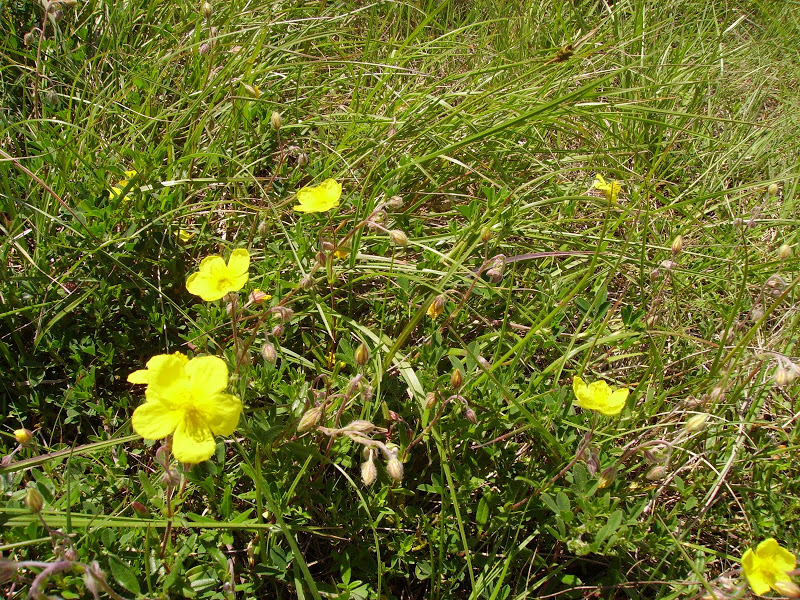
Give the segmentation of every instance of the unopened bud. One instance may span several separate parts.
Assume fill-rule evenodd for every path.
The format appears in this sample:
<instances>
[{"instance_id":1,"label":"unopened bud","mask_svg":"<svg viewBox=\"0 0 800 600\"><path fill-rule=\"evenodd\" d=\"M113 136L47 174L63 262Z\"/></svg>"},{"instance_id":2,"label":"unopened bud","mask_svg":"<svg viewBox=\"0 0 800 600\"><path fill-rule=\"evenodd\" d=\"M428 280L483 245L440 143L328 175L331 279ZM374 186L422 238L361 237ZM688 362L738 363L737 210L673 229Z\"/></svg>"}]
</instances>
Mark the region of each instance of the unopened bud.
<instances>
[{"instance_id":1,"label":"unopened bud","mask_svg":"<svg viewBox=\"0 0 800 600\"><path fill-rule=\"evenodd\" d=\"M437 402L437 396L435 392L428 392L426 395L425 402L424 406L426 410L431 410L436 406Z\"/></svg>"},{"instance_id":2,"label":"unopened bud","mask_svg":"<svg viewBox=\"0 0 800 600\"><path fill-rule=\"evenodd\" d=\"M673 254L676 255L682 251L683 247L683 239L682 235L679 235L673 240L671 248Z\"/></svg>"},{"instance_id":3,"label":"unopened bud","mask_svg":"<svg viewBox=\"0 0 800 600\"><path fill-rule=\"evenodd\" d=\"M489 226L482 228L481 235L481 241L485 243L489 241L492 236L492 232Z\"/></svg>"},{"instance_id":4,"label":"unopened bud","mask_svg":"<svg viewBox=\"0 0 800 600\"><path fill-rule=\"evenodd\" d=\"M322 240L321 245L322 250L328 253L334 250L335 246L334 245L331 241L327 240Z\"/></svg>"},{"instance_id":5,"label":"unopened bud","mask_svg":"<svg viewBox=\"0 0 800 600\"><path fill-rule=\"evenodd\" d=\"M468 407L465 411L464 415L467 420L473 424L477 425L477 416L474 410L470 407Z\"/></svg>"},{"instance_id":6,"label":"unopened bud","mask_svg":"<svg viewBox=\"0 0 800 600\"><path fill-rule=\"evenodd\" d=\"M709 396L711 401L715 402L722 401L725 396L725 391L722 387L718 386L713 388Z\"/></svg>"},{"instance_id":7,"label":"unopened bud","mask_svg":"<svg viewBox=\"0 0 800 600\"><path fill-rule=\"evenodd\" d=\"M263 359L267 362L271 364L275 364L278 357L276 347L270 342L266 342L261 349L261 355Z\"/></svg>"},{"instance_id":8,"label":"unopened bud","mask_svg":"<svg viewBox=\"0 0 800 600\"><path fill-rule=\"evenodd\" d=\"M403 231L396 229L389 231L389 237L393 243L399 246L406 246L409 241L407 235Z\"/></svg>"},{"instance_id":9,"label":"unopened bud","mask_svg":"<svg viewBox=\"0 0 800 600\"><path fill-rule=\"evenodd\" d=\"M487 269L486 274L491 283L499 283L502 278L502 272L498 269L492 268L488 270Z\"/></svg>"},{"instance_id":10,"label":"unopened bud","mask_svg":"<svg viewBox=\"0 0 800 600\"><path fill-rule=\"evenodd\" d=\"M202 14L205 19L209 19L211 16L213 12L213 8L211 4L207 1L202 3L201 10Z\"/></svg>"},{"instance_id":11,"label":"unopened bud","mask_svg":"<svg viewBox=\"0 0 800 600\"><path fill-rule=\"evenodd\" d=\"M32 440L32 432L25 428L14 430L13 434L17 442L21 445L25 445L29 444Z\"/></svg>"},{"instance_id":12,"label":"unopened bud","mask_svg":"<svg viewBox=\"0 0 800 600\"><path fill-rule=\"evenodd\" d=\"M309 161L309 159L308 154L304 152L300 152L297 156L297 166L301 168L302 168L308 165Z\"/></svg>"},{"instance_id":13,"label":"unopened bud","mask_svg":"<svg viewBox=\"0 0 800 600\"><path fill-rule=\"evenodd\" d=\"M779 387L783 387L790 383L790 378L789 373L783 366L779 366L775 372L774 376L774 380L775 384Z\"/></svg>"},{"instance_id":14,"label":"unopened bud","mask_svg":"<svg viewBox=\"0 0 800 600\"><path fill-rule=\"evenodd\" d=\"M59 101L59 97L56 91L52 89L48 89L45 93L45 102L50 106L54 107L58 105Z\"/></svg>"},{"instance_id":15,"label":"unopened bud","mask_svg":"<svg viewBox=\"0 0 800 600\"><path fill-rule=\"evenodd\" d=\"M371 456L367 461L366 461L361 464L361 477L362 481L366 486L370 486L374 483L377 478L377 469Z\"/></svg>"},{"instance_id":16,"label":"unopened bud","mask_svg":"<svg viewBox=\"0 0 800 600\"><path fill-rule=\"evenodd\" d=\"M792 581L779 580L771 584L773 588L782 596L790 598L800 598L800 587Z\"/></svg>"},{"instance_id":17,"label":"unopened bud","mask_svg":"<svg viewBox=\"0 0 800 600\"><path fill-rule=\"evenodd\" d=\"M368 349L364 343L361 343L357 349L354 356L355 360L358 365L363 367L369 360L370 354Z\"/></svg>"},{"instance_id":18,"label":"unopened bud","mask_svg":"<svg viewBox=\"0 0 800 600\"><path fill-rule=\"evenodd\" d=\"M689 418L686 423L685 427L688 432L693 433L701 430L704 428L709 417L709 414L705 413L700 414L696 414Z\"/></svg>"},{"instance_id":19,"label":"unopened bud","mask_svg":"<svg viewBox=\"0 0 800 600\"><path fill-rule=\"evenodd\" d=\"M300 280L299 285L300 288L307 291L313 288L315 283L313 278L309 273Z\"/></svg>"},{"instance_id":20,"label":"unopened bud","mask_svg":"<svg viewBox=\"0 0 800 600\"><path fill-rule=\"evenodd\" d=\"M317 425L320 420L322 415L322 411L321 407L312 407L304 413L299 422L297 428L297 432L300 433L307 431Z\"/></svg>"},{"instance_id":21,"label":"unopened bud","mask_svg":"<svg viewBox=\"0 0 800 600\"><path fill-rule=\"evenodd\" d=\"M30 31L23 36L23 42L25 46L30 46L35 40L35 36L34 32Z\"/></svg>"},{"instance_id":22,"label":"unopened bud","mask_svg":"<svg viewBox=\"0 0 800 600\"><path fill-rule=\"evenodd\" d=\"M402 481L404 472L404 468L403 465L397 457L393 456L388 461L386 467L387 472L392 479L398 482Z\"/></svg>"},{"instance_id":23,"label":"unopened bud","mask_svg":"<svg viewBox=\"0 0 800 600\"><path fill-rule=\"evenodd\" d=\"M243 87L248 96L257 99L261 97L261 92L258 86L251 85L244 83Z\"/></svg>"},{"instance_id":24,"label":"unopened bud","mask_svg":"<svg viewBox=\"0 0 800 600\"><path fill-rule=\"evenodd\" d=\"M63 557L65 560L73 562L78 561L79 557L78 551L72 546L70 546L65 549L63 553Z\"/></svg>"},{"instance_id":25,"label":"unopened bud","mask_svg":"<svg viewBox=\"0 0 800 600\"><path fill-rule=\"evenodd\" d=\"M169 487L177 487L180 482L180 475L178 471L173 468L169 467L165 469L165 470L163 475L161 479L163 484Z\"/></svg>"},{"instance_id":26,"label":"unopened bud","mask_svg":"<svg viewBox=\"0 0 800 600\"><path fill-rule=\"evenodd\" d=\"M445 306L446 302L446 298L442 295L437 295L429 306L427 310L427 315L432 318L437 318L443 313Z\"/></svg>"},{"instance_id":27,"label":"unopened bud","mask_svg":"<svg viewBox=\"0 0 800 600\"><path fill-rule=\"evenodd\" d=\"M26 492L25 503L28 509L32 512L37 514L40 513L43 508L44 503L44 499L40 492L35 487L28 487Z\"/></svg>"},{"instance_id":28,"label":"unopened bud","mask_svg":"<svg viewBox=\"0 0 800 600\"><path fill-rule=\"evenodd\" d=\"M394 195L387 200L385 204L388 208L395 209L400 209L403 205L403 201L402 197L398 195Z\"/></svg>"},{"instance_id":29,"label":"unopened bud","mask_svg":"<svg viewBox=\"0 0 800 600\"><path fill-rule=\"evenodd\" d=\"M617 473L616 467L608 467L601 472L598 478L598 483L597 485L598 489L602 489L606 488L615 480Z\"/></svg>"},{"instance_id":30,"label":"unopened bud","mask_svg":"<svg viewBox=\"0 0 800 600\"><path fill-rule=\"evenodd\" d=\"M779 187L777 183L773 183L768 186L768 192L769 196L773 196L773 197L777 195L779 191Z\"/></svg>"},{"instance_id":31,"label":"unopened bud","mask_svg":"<svg viewBox=\"0 0 800 600\"><path fill-rule=\"evenodd\" d=\"M645 476L647 480L652 481L662 480L665 476L667 471L666 466L662 465L655 465L647 472Z\"/></svg>"},{"instance_id":32,"label":"unopened bud","mask_svg":"<svg viewBox=\"0 0 800 600\"><path fill-rule=\"evenodd\" d=\"M452 371L450 381L452 387L457 390L462 386L463 382L463 375L462 371L458 368L457 368Z\"/></svg>"},{"instance_id":33,"label":"unopened bud","mask_svg":"<svg viewBox=\"0 0 800 600\"><path fill-rule=\"evenodd\" d=\"M141 503L137 501L133 501L131 505L135 513L139 518L143 518L149 516L149 512L146 506Z\"/></svg>"},{"instance_id":34,"label":"unopened bud","mask_svg":"<svg viewBox=\"0 0 800 600\"><path fill-rule=\"evenodd\" d=\"M271 295L267 294L260 289L257 288L250 293L249 298L250 301L255 304L261 304L266 301L271 299L272 297Z\"/></svg>"},{"instance_id":35,"label":"unopened bud","mask_svg":"<svg viewBox=\"0 0 800 600\"><path fill-rule=\"evenodd\" d=\"M751 310L750 315L750 319L754 322L756 322L760 321L763 317L765 313L764 312L761 308L756 307Z\"/></svg>"},{"instance_id":36,"label":"unopened bud","mask_svg":"<svg viewBox=\"0 0 800 600\"><path fill-rule=\"evenodd\" d=\"M278 111L273 111L270 118L270 123L273 129L280 130L283 124L281 115Z\"/></svg>"},{"instance_id":37,"label":"unopened bud","mask_svg":"<svg viewBox=\"0 0 800 600\"><path fill-rule=\"evenodd\" d=\"M792 251L792 247L788 244L784 244L779 247L778 254L780 260L785 260L791 257L793 252Z\"/></svg>"}]
</instances>

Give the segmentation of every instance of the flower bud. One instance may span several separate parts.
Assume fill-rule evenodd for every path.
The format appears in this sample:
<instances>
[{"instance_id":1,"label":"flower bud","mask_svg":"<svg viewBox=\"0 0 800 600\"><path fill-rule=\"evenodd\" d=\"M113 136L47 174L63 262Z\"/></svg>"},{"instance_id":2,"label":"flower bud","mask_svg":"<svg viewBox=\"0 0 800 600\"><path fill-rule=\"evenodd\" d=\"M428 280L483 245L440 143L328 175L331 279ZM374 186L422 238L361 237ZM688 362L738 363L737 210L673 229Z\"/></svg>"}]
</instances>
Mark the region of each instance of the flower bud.
<instances>
[{"instance_id":1,"label":"flower bud","mask_svg":"<svg viewBox=\"0 0 800 600\"><path fill-rule=\"evenodd\" d=\"M161 479L163 484L169 487L177 487L180 482L180 475L178 471L171 467L165 468L165 470L163 475Z\"/></svg>"},{"instance_id":2,"label":"flower bud","mask_svg":"<svg viewBox=\"0 0 800 600\"><path fill-rule=\"evenodd\" d=\"M779 247L778 254L781 261L785 260L791 257L793 252L792 251L792 247L788 244L784 244Z\"/></svg>"},{"instance_id":3,"label":"flower bud","mask_svg":"<svg viewBox=\"0 0 800 600\"><path fill-rule=\"evenodd\" d=\"M790 598L800 598L800 586L791 581L787 581L779 580L770 585L782 596Z\"/></svg>"},{"instance_id":4,"label":"flower bud","mask_svg":"<svg viewBox=\"0 0 800 600\"><path fill-rule=\"evenodd\" d=\"M706 413L699 414L695 414L686 421L685 427L688 432L693 433L702 430L705 426L708 419L710 415Z\"/></svg>"},{"instance_id":5,"label":"flower bud","mask_svg":"<svg viewBox=\"0 0 800 600\"><path fill-rule=\"evenodd\" d=\"M667 470L665 465L655 465L647 472L645 476L647 480L652 481L657 481L662 479L665 477Z\"/></svg>"},{"instance_id":6,"label":"flower bud","mask_svg":"<svg viewBox=\"0 0 800 600\"><path fill-rule=\"evenodd\" d=\"M34 43L35 39L35 35L34 32L30 31L23 36L23 42L25 46L29 46Z\"/></svg>"},{"instance_id":7,"label":"flower bud","mask_svg":"<svg viewBox=\"0 0 800 600\"><path fill-rule=\"evenodd\" d=\"M765 313L760 307L756 307L751 310L750 314L750 318L753 322L757 322L761 320Z\"/></svg>"},{"instance_id":8,"label":"flower bud","mask_svg":"<svg viewBox=\"0 0 800 600\"><path fill-rule=\"evenodd\" d=\"M281 115L278 111L273 111L270 118L270 123L273 129L280 130L283 124Z\"/></svg>"},{"instance_id":9,"label":"flower bud","mask_svg":"<svg viewBox=\"0 0 800 600\"><path fill-rule=\"evenodd\" d=\"M258 99L261 95L261 91L257 85L251 85L244 83L243 87L248 96L253 97L251 98Z\"/></svg>"},{"instance_id":10,"label":"flower bud","mask_svg":"<svg viewBox=\"0 0 800 600\"><path fill-rule=\"evenodd\" d=\"M404 472L404 468L403 465L397 457L393 456L388 461L386 467L387 472L392 479L398 482L402 481Z\"/></svg>"},{"instance_id":11,"label":"flower bud","mask_svg":"<svg viewBox=\"0 0 800 600\"><path fill-rule=\"evenodd\" d=\"M325 265L327 261L327 254L323 251L319 251L315 256L315 260L319 266L325 266Z\"/></svg>"},{"instance_id":12,"label":"flower bud","mask_svg":"<svg viewBox=\"0 0 800 600\"><path fill-rule=\"evenodd\" d=\"M768 186L768 192L769 196L773 197L777 195L779 191L779 187L777 183L773 183Z\"/></svg>"},{"instance_id":13,"label":"flower bud","mask_svg":"<svg viewBox=\"0 0 800 600\"><path fill-rule=\"evenodd\" d=\"M25 445L29 444L32 440L32 432L25 428L14 430L13 434L17 442L21 445Z\"/></svg>"},{"instance_id":14,"label":"flower bud","mask_svg":"<svg viewBox=\"0 0 800 600\"><path fill-rule=\"evenodd\" d=\"M361 464L361 477L362 481L366 486L370 486L374 483L377 478L377 469L371 456L367 461L366 461Z\"/></svg>"},{"instance_id":15,"label":"flower bud","mask_svg":"<svg viewBox=\"0 0 800 600\"><path fill-rule=\"evenodd\" d=\"M409 241L407 235L403 231L396 229L389 231L389 237L393 243L399 246L406 246Z\"/></svg>"},{"instance_id":16,"label":"flower bud","mask_svg":"<svg viewBox=\"0 0 800 600\"><path fill-rule=\"evenodd\" d=\"M601 472L598 478L598 483L597 485L598 489L602 489L606 488L615 480L617 473L616 467L608 467Z\"/></svg>"},{"instance_id":17,"label":"flower bud","mask_svg":"<svg viewBox=\"0 0 800 600\"><path fill-rule=\"evenodd\" d=\"M309 273L300 280L299 285L300 288L307 291L312 289L315 283L313 278Z\"/></svg>"},{"instance_id":18,"label":"flower bud","mask_svg":"<svg viewBox=\"0 0 800 600\"><path fill-rule=\"evenodd\" d=\"M294 315L294 311L290 308L283 306L278 305L272 308L271 311L276 314L277 314L281 321L285 323L291 321Z\"/></svg>"},{"instance_id":19,"label":"flower bud","mask_svg":"<svg viewBox=\"0 0 800 600\"><path fill-rule=\"evenodd\" d=\"M277 351L274 345L270 342L266 342L261 349L261 355L263 359L267 362L271 364L275 364L278 358Z\"/></svg>"},{"instance_id":20,"label":"flower bud","mask_svg":"<svg viewBox=\"0 0 800 600\"><path fill-rule=\"evenodd\" d=\"M774 380L775 384L779 387L783 387L790 383L790 378L789 373L783 366L779 366L775 372L774 376Z\"/></svg>"},{"instance_id":21,"label":"flower bud","mask_svg":"<svg viewBox=\"0 0 800 600\"><path fill-rule=\"evenodd\" d=\"M304 152L300 152L297 156L297 163L296 163L298 167L302 168L308 165L309 161L309 159L308 154Z\"/></svg>"},{"instance_id":22,"label":"flower bud","mask_svg":"<svg viewBox=\"0 0 800 600\"><path fill-rule=\"evenodd\" d=\"M355 361L358 365L363 367L369 360L370 354L368 349L364 343L360 344L355 353Z\"/></svg>"},{"instance_id":23,"label":"flower bud","mask_svg":"<svg viewBox=\"0 0 800 600\"><path fill-rule=\"evenodd\" d=\"M309 430L317 425L321 418L323 412L321 407L315 406L306 411L301 418L297 427L297 432L302 433Z\"/></svg>"},{"instance_id":24,"label":"flower bud","mask_svg":"<svg viewBox=\"0 0 800 600\"><path fill-rule=\"evenodd\" d=\"M457 368L452 371L450 381L452 387L457 390L462 386L463 382L463 375L462 371L458 368Z\"/></svg>"},{"instance_id":25,"label":"flower bud","mask_svg":"<svg viewBox=\"0 0 800 600\"><path fill-rule=\"evenodd\" d=\"M137 501L133 501L131 505L137 517L142 518L149 516L149 512L146 506L141 503Z\"/></svg>"},{"instance_id":26,"label":"flower bud","mask_svg":"<svg viewBox=\"0 0 800 600\"><path fill-rule=\"evenodd\" d=\"M397 195L394 195L387 200L385 204L388 208L395 209L402 208L403 204L403 200L401 196Z\"/></svg>"},{"instance_id":27,"label":"flower bud","mask_svg":"<svg viewBox=\"0 0 800 600\"><path fill-rule=\"evenodd\" d=\"M42 511L44 503L44 499L40 492L35 487L28 487L26 492L25 503L28 509L33 513L39 514Z\"/></svg>"},{"instance_id":28,"label":"flower bud","mask_svg":"<svg viewBox=\"0 0 800 600\"><path fill-rule=\"evenodd\" d=\"M490 240L492 236L492 232L490 227L487 226L482 229L481 234L481 241L485 243L486 243Z\"/></svg>"},{"instance_id":29,"label":"flower bud","mask_svg":"<svg viewBox=\"0 0 800 600\"><path fill-rule=\"evenodd\" d=\"M367 434L373 431L375 428L374 424L369 421L360 419L352 421L347 425L343 429L342 427L343 432L347 432L363 434Z\"/></svg>"},{"instance_id":30,"label":"flower bud","mask_svg":"<svg viewBox=\"0 0 800 600\"><path fill-rule=\"evenodd\" d=\"M64 548L63 557L65 560L73 562L78 561L79 557L78 551L72 546L70 546L65 549Z\"/></svg>"},{"instance_id":31,"label":"flower bud","mask_svg":"<svg viewBox=\"0 0 800 600\"><path fill-rule=\"evenodd\" d=\"M209 19L211 16L213 12L213 8L211 4L207 1L204 1L201 7L201 10L202 14L205 19Z\"/></svg>"},{"instance_id":32,"label":"flower bud","mask_svg":"<svg viewBox=\"0 0 800 600\"><path fill-rule=\"evenodd\" d=\"M488 278L491 283L499 283L502 278L502 272L498 269L492 268L488 270L487 269L486 274Z\"/></svg>"},{"instance_id":33,"label":"flower bud","mask_svg":"<svg viewBox=\"0 0 800 600\"><path fill-rule=\"evenodd\" d=\"M466 409L464 414L466 419L473 424L477 425L477 416L474 410L470 407L466 408Z\"/></svg>"},{"instance_id":34,"label":"flower bud","mask_svg":"<svg viewBox=\"0 0 800 600\"><path fill-rule=\"evenodd\" d=\"M434 319L439 317L443 312L445 307L446 301L445 297L442 295L437 295L429 306L426 313L429 317Z\"/></svg>"},{"instance_id":35,"label":"flower bud","mask_svg":"<svg viewBox=\"0 0 800 600\"><path fill-rule=\"evenodd\" d=\"M271 295L267 294L260 289L257 288L251 292L249 296L249 300L253 303L259 305L266 301L270 300L272 297Z\"/></svg>"},{"instance_id":36,"label":"flower bud","mask_svg":"<svg viewBox=\"0 0 800 600\"><path fill-rule=\"evenodd\" d=\"M431 410L436 406L437 402L437 396L435 392L427 392L424 407L427 410Z\"/></svg>"},{"instance_id":37,"label":"flower bud","mask_svg":"<svg viewBox=\"0 0 800 600\"><path fill-rule=\"evenodd\" d=\"M683 239L682 235L679 235L673 240L671 248L673 255L680 253L683 248Z\"/></svg>"}]
</instances>

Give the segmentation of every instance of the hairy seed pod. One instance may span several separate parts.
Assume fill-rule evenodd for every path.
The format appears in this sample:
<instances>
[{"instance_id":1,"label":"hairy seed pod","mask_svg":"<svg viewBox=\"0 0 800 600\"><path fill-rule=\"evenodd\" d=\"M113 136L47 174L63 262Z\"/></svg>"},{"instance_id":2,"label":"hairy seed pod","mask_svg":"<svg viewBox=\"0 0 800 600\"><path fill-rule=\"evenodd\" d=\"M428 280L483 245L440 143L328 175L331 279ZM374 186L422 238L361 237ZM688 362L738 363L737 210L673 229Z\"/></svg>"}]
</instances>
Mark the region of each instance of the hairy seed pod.
<instances>
[{"instance_id":1,"label":"hairy seed pod","mask_svg":"<svg viewBox=\"0 0 800 600\"><path fill-rule=\"evenodd\" d=\"M281 114L277 111L273 111L270 118L270 123L273 129L277 131L281 129L283 123Z\"/></svg>"},{"instance_id":2,"label":"hairy seed pod","mask_svg":"<svg viewBox=\"0 0 800 600\"><path fill-rule=\"evenodd\" d=\"M710 415L706 413L702 413L700 414L696 414L689 418L686 423L685 427L688 432L693 433L702 430L705 426L708 420Z\"/></svg>"},{"instance_id":3,"label":"hairy seed pod","mask_svg":"<svg viewBox=\"0 0 800 600\"><path fill-rule=\"evenodd\" d=\"M302 433L309 430L317 425L321 418L323 412L321 407L312 407L305 412L298 423L297 430L298 433Z\"/></svg>"},{"instance_id":4,"label":"hairy seed pod","mask_svg":"<svg viewBox=\"0 0 800 600\"><path fill-rule=\"evenodd\" d=\"M437 402L437 396L435 392L427 392L424 406L426 410L432 410L436 406Z\"/></svg>"},{"instance_id":5,"label":"hairy seed pod","mask_svg":"<svg viewBox=\"0 0 800 600\"><path fill-rule=\"evenodd\" d=\"M409 242L407 235L402 231L398 229L395 229L388 232L391 240L395 245L402 246L406 246Z\"/></svg>"},{"instance_id":6,"label":"hairy seed pod","mask_svg":"<svg viewBox=\"0 0 800 600\"><path fill-rule=\"evenodd\" d=\"M404 473L404 469L403 465L398 458L393 456L388 461L386 467L387 472L392 479L398 482L402 481Z\"/></svg>"},{"instance_id":7,"label":"hairy seed pod","mask_svg":"<svg viewBox=\"0 0 800 600\"><path fill-rule=\"evenodd\" d=\"M361 343L357 349L354 356L355 361L358 365L362 367L367 363L370 357L370 354L368 349L364 343Z\"/></svg>"},{"instance_id":8,"label":"hairy seed pod","mask_svg":"<svg viewBox=\"0 0 800 600\"><path fill-rule=\"evenodd\" d=\"M657 481L663 479L667 473L667 469L665 465L656 465L651 468L645 475L646 479L650 481Z\"/></svg>"},{"instance_id":9,"label":"hairy seed pod","mask_svg":"<svg viewBox=\"0 0 800 600\"><path fill-rule=\"evenodd\" d=\"M270 342L266 342L261 349L261 355L263 359L267 362L271 364L275 364L278 357L276 347Z\"/></svg>"},{"instance_id":10,"label":"hairy seed pod","mask_svg":"<svg viewBox=\"0 0 800 600\"><path fill-rule=\"evenodd\" d=\"M684 242L682 235L679 235L673 240L671 248L673 255L676 255L682 251Z\"/></svg>"},{"instance_id":11,"label":"hairy seed pod","mask_svg":"<svg viewBox=\"0 0 800 600\"><path fill-rule=\"evenodd\" d=\"M40 513L43 508L44 503L44 499L41 493L35 487L28 487L26 492L25 501L26 506L31 512L36 514Z\"/></svg>"},{"instance_id":12,"label":"hairy seed pod","mask_svg":"<svg viewBox=\"0 0 800 600\"><path fill-rule=\"evenodd\" d=\"M776 196L777 195L779 191L779 187L777 183L773 183L768 186L768 195L772 197Z\"/></svg>"},{"instance_id":13,"label":"hairy seed pod","mask_svg":"<svg viewBox=\"0 0 800 600\"><path fill-rule=\"evenodd\" d=\"M370 486L374 483L377 478L377 469L371 456L369 459L361 464L361 477L362 481L366 486Z\"/></svg>"},{"instance_id":14,"label":"hairy seed pod","mask_svg":"<svg viewBox=\"0 0 800 600\"><path fill-rule=\"evenodd\" d=\"M793 252L792 247L788 244L784 244L779 247L778 255L781 261L786 260L791 257Z\"/></svg>"},{"instance_id":15,"label":"hairy seed pod","mask_svg":"<svg viewBox=\"0 0 800 600\"><path fill-rule=\"evenodd\" d=\"M470 422L475 425L477 425L478 419L477 421L477 416L475 412L472 408L468 407L466 409L464 414L466 419Z\"/></svg>"},{"instance_id":16,"label":"hairy seed pod","mask_svg":"<svg viewBox=\"0 0 800 600\"><path fill-rule=\"evenodd\" d=\"M208 20L212 16L213 12L213 6L207 1L202 4L201 8L201 12L204 18Z\"/></svg>"}]
</instances>

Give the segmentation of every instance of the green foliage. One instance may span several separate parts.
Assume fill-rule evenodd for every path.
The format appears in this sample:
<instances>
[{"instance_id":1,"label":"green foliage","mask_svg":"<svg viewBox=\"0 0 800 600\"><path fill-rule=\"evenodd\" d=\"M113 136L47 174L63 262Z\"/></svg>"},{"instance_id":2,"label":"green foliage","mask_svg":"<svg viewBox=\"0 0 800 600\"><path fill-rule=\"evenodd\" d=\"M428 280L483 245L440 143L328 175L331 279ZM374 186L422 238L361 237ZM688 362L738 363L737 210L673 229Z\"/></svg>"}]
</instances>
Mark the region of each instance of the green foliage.
<instances>
[{"instance_id":1,"label":"green foliage","mask_svg":"<svg viewBox=\"0 0 800 600\"><path fill-rule=\"evenodd\" d=\"M0 284L1 438L0 569L13 571L11 597L23 597L38 586L65 599L99 594L128 598L521 598L548 595L678 599L725 588L743 551L769 536L797 549L798 485L791 472L798 435L795 380L776 385L775 371L798 362L797 93L795 86L798 23L791 7L748 2L543 2L479 1L214 3L207 19L198 5L169 2L87 2L76 3L0 2ZM144 398L126 379L155 355L178 351L224 357L245 410L235 435L218 439L212 460L192 466L164 465L155 444L133 434L129 417ZM233 308L227 300L205 303L185 290L185 280L203 258L237 248L251 251L250 280ZM599 417L572 407L572 375L632 389L620 417ZM302 215L292 211L297 190L332 176L345 192L336 212ZM623 184L616 204L591 187L597 173ZM41 492L45 509L37 516L24 503L29 486ZM376 449L374 484L359 480L370 447ZM34 443L19 447L11 433L21 426L34 431ZM296 427L316 406L324 410L305 433ZM359 419L375 425L368 433L341 430ZM685 427L692 415L709 413L704 428ZM426 314L438 295L445 301L441 317ZM390 463L392 443L402 464L402 481ZM272 297L261 304L247 298L256 287ZM266 342L276 347L275 361L261 357ZM362 342L370 351L364 366L355 357ZM450 382L454 368L465 374L460 388ZM777 257L783 243L796 249L790 258ZM274 110L283 116L279 132L269 121ZM678 233L686 240L677 254L670 247Z\"/></svg>"}]
</instances>

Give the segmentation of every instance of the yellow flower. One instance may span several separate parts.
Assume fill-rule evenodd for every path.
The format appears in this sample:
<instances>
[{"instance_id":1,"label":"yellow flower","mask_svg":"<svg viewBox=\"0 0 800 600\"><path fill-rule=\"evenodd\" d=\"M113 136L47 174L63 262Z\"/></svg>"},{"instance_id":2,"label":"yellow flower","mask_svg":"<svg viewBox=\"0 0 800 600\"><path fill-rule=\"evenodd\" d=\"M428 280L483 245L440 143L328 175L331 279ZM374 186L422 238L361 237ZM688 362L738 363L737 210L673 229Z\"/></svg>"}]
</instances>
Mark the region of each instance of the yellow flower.
<instances>
[{"instance_id":1,"label":"yellow flower","mask_svg":"<svg viewBox=\"0 0 800 600\"><path fill-rule=\"evenodd\" d=\"M437 295L434 299L429 306L426 312L427 316L433 319L437 318L443 313L445 306L446 300L443 295Z\"/></svg>"},{"instance_id":2,"label":"yellow flower","mask_svg":"<svg viewBox=\"0 0 800 600\"><path fill-rule=\"evenodd\" d=\"M200 297L205 301L212 301L220 299L228 293L240 290L249 279L248 271L250 260L250 253L245 249L239 249L232 251L227 265L221 256L214 255L204 258L199 265L199 271L190 275L186 282L186 287L189 292Z\"/></svg>"},{"instance_id":3,"label":"yellow flower","mask_svg":"<svg viewBox=\"0 0 800 600\"><path fill-rule=\"evenodd\" d=\"M607 200L612 203L616 202L618 194L621 190L621 183L616 180L611 180L610 182L606 182L600 174L597 174L593 186L594 188L604 192Z\"/></svg>"},{"instance_id":4,"label":"yellow flower","mask_svg":"<svg viewBox=\"0 0 800 600\"><path fill-rule=\"evenodd\" d=\"M113 187L109 193L111 199L117 199L122 196L124 189L128 184L130 180L137 175L137 171L135 170L124 171L125 178L121 180Z\"/></svg>"},{"instance_id":5,"label":"yellow flower","mask_svg":"<svg viewBox=\"0 0 800 600\"><path fill-rule=\"evenodd\" d=\"M339 206L339 202L342 192L342 185L333 179L327 179L317 186L313 187L304 187L297 192L298 205L294 206L294 210L307 213L316 212L324 212Z\"/></svg>"},{"instance_id":6,"label":"yellow flower","mask_svg":"<svg viewBox=\"0 0 800 600\"><path fill-rule=\"evenodd\" d=\"M602 414L610 416L618 414L622 409L629 394L628 388L623 388L613 391L605 381L599 380L587 385L580 377L576 376L573 379L573 388L577 401L578 406L583 408L597 411Z\"/></svg>"},{"instance_id":7,"label":"yellow flower","mask_svg":"<svg viewBox=\"0 0 800 600\"><path fill-rule=\"evenodd\" d=\"M16 440L20 445L24 445L29 444L32 440L32 432L25 428L14 430L13 434Z\"/></svg>"},{"instance_id":8,"label":"yellow flower","mask_svg":"<svg viewBox=\"0 0 800 600\"><path fill-rule=\"evenodd\" d=\"M178 238L181 243L186 243L192 239L196 234L187 230L183 229L179 229L175 234Z\"/></svg>"},{"instance_id":9,"label":"yellow flower","mask_svg":"<svg viewBox=\"0 0 800 600\"><path fill-rule=\"evenodd\" d=\"M786 583L791 583L789 572L795 569L796 557L789 551L781 547L775 539L769 538L759 544L756 550L748 549L743 555L741 560L743 569L749 584L755 594L762 595L772 589L781 593L780 589L786 589Z\"/></svg>"},{"instance_id":10,"label":"yellow flower","mask_svg":"<svg viewBox=\"0 0 800 600\"><path fill-rule=\"evenodd\" d=\"M185 354L177 353L153 356L147 363L147 369L134 371L127 377L130 383L147 385L145 392L146 401L133 412L132 424L135 431L144 438L154 440L173 434L172 449L177 460L187 463L198 463L210 458L216 449L214 435L228 436L233 433L238 423L242 405L238 397L223 392L228 384L228 370L224 360L214 356L201 356L189 360Z\"/></svg>"}]
</instances>

